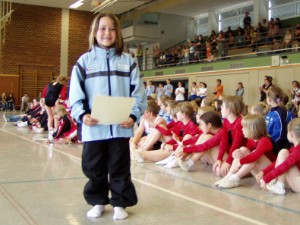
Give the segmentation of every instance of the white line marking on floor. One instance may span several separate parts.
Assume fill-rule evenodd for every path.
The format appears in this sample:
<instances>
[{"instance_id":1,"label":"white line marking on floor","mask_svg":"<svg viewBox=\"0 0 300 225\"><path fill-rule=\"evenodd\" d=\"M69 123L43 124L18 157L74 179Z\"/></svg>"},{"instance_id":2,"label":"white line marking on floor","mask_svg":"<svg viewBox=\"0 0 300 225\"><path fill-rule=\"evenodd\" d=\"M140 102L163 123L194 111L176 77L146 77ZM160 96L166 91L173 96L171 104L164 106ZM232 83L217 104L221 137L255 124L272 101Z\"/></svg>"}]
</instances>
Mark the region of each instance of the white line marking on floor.
<instances>
[{"instance_id":1,"label":"white line marking on floor","mask_svg":"<svg viewBox=\"0 0 300 225\"><path fill-rule=\"evenodd\" d=\"M220 212L237 218L248 222L253 224L260 225L267 225L267 224L260 221L255 220L227 210L209 204L186 196L158 186L144 181L133 177L132 178L134 181L145 185L159 190L169 194L183 199L194 203Z\"/></svg>"}]
</instances>

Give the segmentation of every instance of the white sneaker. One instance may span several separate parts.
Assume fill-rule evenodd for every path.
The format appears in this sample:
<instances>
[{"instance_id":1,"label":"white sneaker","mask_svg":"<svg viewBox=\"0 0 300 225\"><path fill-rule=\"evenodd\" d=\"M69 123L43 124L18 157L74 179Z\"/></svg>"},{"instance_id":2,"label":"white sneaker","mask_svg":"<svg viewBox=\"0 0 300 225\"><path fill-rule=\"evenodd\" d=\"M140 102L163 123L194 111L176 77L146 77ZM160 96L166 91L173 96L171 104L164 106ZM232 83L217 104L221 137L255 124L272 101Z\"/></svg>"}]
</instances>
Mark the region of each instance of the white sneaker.
<instances>
[{"instance_id":1,"label":"white sneaker","mask_svg":"<svg viewBox=\"0 0 300 225\"><path fill-rule=\"evenodd\" d=\"M53 132L49 131L48 136L48 140L51 142L55 141L54 140L54 136L53 138L52 133Z\"/></svg>"},{"instance_id":2,"label":"white sneaker","mask_svg":"<svg viewBox=\"0 0 300 225\"><path fill-rule=\"evenodd\" d=\"M266 188L271 192L275 194L282 195L286 194L285 193L285 188L283 187L281 187L277 184L279 183L272 184L268 183L267 185L266 183Z\"/></svg>"},{"instance_id":3,"label":"white sneaker","mask_svg":"<svg viewBox=\"0 0 300 225\"><path fill-rule=\"evenodd\" d=\"M92 218L96 218L100 217L105 210L105 206L103 205L95 205L92 209L87 212L87 217Z\"/></svg>"},{"instance_id":4,"label":"white sneaker","mask_svg":"<svg viewBox=\"0 0 300 225\"><path fill-rule=\"evenodd\" d=\"M240 183L239 181L235 181L227 179L227 180L224 181L219 183L217 187L223 189L228 189L232 188L237 187L241 184Z\"/></svg>"},{"instance_id":5,"label":"white sneaker","mask_svg":"<svg viewBox=\"0 0 300 225\"><path fill-rule=\"evenodd\" d=\"M122 220L127 218L128 216L128 214L123 207L114 207L114 214L113 219L116 220Z\"/></svg>"},{"instance_id":6,"label":"white sneaker","mask_svg":"<svg viewBox=\"0 0 300 225\"><path fill-rule=\"evenodd\" d=\"M28 123L25 121L26 122L19 121L21 122L17 123L17 126L20 127L28 127Z\"/></svg>"},{"instance_id":7,"label":"white sneaker","mask_svg":"<svg viewBox=\"0 0 300 225\"><path fill-rule=\"evenodd\" d=\"M189 172L194 165L194 163L192 159L184 160L182 160L178 158L176 158L177 163L180 167L182 169L185 171Z\"/></svg>"},{"instance_id":8,"label":"white sneaker","mask_svg":"<svg viewBox=\"0 0 300 225\"><path fill-rule=\"evenodd\" d=\"M173 160L164 166L164 168L170 168L168 169L179 167L178 163L177 163L176 159L173 159Z\"/></svg>"},{"instance_id":9,"label":"white sneaker","mask_svg":"<svg viewBox=\"0 0 300 225\"><path fill-rule=\"evenodd\" d=\"M161 165L165 165L174 160L175 156L174 158L174 155L170 155L170 156L163 160L157 162L154 164Z\"/></svg>"}]
</instances>

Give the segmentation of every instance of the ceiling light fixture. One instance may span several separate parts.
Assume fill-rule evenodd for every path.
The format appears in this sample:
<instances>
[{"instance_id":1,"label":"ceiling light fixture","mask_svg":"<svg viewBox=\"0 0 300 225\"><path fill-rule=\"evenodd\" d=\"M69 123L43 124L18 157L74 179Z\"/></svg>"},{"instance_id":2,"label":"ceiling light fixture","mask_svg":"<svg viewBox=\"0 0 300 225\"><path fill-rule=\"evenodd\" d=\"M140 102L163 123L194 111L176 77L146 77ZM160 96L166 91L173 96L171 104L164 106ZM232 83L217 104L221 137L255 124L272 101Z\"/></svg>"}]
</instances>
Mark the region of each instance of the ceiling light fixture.
<instances>
[{"instance_id":1,"label":"ceiling light fixture","mask_svg":"<svg viewBox=\"0 0 300 225\"><path fill-rule=\"evenodd\" d=\"M85 3L83 1L85 0L78 0L78 1L69 6L69 8L75 9L79 7Z\"/></svg>"}]
</instances>

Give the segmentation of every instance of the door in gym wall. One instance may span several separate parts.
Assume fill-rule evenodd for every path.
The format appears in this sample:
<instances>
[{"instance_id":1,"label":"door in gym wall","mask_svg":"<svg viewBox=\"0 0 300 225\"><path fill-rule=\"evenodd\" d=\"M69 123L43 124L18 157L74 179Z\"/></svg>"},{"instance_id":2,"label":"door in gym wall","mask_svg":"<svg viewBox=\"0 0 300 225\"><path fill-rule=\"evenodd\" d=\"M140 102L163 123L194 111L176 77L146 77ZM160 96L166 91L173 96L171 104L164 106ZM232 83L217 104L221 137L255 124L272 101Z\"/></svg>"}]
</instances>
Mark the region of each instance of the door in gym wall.
<instances>
[{"instance_id":1,"label":"door in gym wall","mask_svg":"<svg viewBox=\"0 0 300 225\"><path fill-rule=\"evenodd\" d=\"M49 82L53 81L55 75L57 74L53 67L48 66L28 65L22 66L20 66L20 99L26 92L31 100L34 98L40 99L41 93L43 89Z\"/></svg>"}]
</instances>

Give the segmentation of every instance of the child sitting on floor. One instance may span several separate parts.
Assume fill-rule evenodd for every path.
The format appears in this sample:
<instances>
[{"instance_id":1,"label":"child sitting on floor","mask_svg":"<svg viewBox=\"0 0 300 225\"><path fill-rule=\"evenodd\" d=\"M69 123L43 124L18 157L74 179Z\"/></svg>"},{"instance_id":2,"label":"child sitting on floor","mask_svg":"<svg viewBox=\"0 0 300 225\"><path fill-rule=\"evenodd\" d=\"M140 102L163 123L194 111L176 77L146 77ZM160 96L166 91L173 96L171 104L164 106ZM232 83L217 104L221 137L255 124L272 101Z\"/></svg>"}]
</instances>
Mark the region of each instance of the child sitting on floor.
<instances>
[{"instance_id":1,"label":"child sitting on floor","mask_svg":"<svg viewBox=\"0 0 300 225\"><path fill-rule=\"evenodd\" d=\"M282 149L279 153L276 162L275 162L264 169L256 176L257 181L260 182L261 187L268 190L273 193L281 195L285 194L285 183L287 183L293 191L299 193L300 191L300 129L300 118L294 118L288 125L288 132L287 136L289 141L294 146L289 149Z\"/></svg>"}]
</instances>

